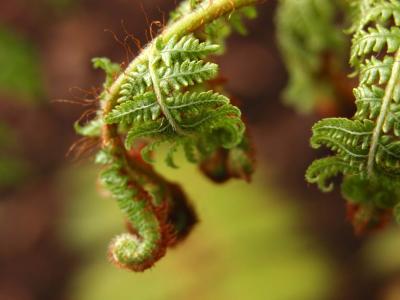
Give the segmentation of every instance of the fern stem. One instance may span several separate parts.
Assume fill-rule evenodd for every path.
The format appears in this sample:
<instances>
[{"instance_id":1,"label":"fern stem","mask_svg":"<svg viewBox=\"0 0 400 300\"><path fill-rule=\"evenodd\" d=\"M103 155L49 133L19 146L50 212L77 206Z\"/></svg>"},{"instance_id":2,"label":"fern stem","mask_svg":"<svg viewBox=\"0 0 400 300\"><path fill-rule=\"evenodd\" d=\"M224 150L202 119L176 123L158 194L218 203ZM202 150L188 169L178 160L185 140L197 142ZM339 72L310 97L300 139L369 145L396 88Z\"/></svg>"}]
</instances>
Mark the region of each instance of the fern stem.
<instances>
[{"instance_id":1,"label":"fern stem","mask_svg":"<svg viewBox=\"0 0 400 300\"><path fill-rule=\"evenodd\" d=\"M184 134L184 132L177 123L176 123L164 101L164 97L161 91L160 87L160 83L155 66L157 62L156 56L154 54L158 51L156 48L156 43L154 43L152 49L153 47L153 49L149 56L149 61L148 65L154 91L156 95L157 101L164 115L172 127L175 132L182 135Z\"/></svg>"},{"instance_id":2,"label":"fern stem","mask_svg":"<svg viewBox=\"0 0 400 300\"><path fill-rule=\"evenodd\" d=\"M399 81L400 77L400 49L398 49L396 53L391 72L391 76L385 89L385 93L382 100L381 110L377 119L375 128L374 129L371 142L371 146L369 150L368 159L367 170L370 177L373 175L374 161L380 137L382 131L382 127L385 121L391 101L393 97L394 90Z\"/></svg>"}]
</instances>

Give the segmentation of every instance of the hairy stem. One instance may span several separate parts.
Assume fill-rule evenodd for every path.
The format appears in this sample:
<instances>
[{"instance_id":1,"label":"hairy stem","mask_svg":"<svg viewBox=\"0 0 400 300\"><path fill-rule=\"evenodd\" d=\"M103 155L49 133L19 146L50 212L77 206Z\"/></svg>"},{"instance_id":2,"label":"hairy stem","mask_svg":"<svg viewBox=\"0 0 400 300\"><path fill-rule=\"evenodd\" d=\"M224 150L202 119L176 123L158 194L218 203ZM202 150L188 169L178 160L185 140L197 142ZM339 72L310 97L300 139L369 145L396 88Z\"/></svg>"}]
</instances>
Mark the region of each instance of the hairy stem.
<instances>
[{"instance_id":1,"label":"hairy stem","mask_svg":"<svg viewBox=\"0 0 400 300\"><path fill-rule=\"evenodd\" d=\"M393 95L396 84L399 82L400 76L400 48L396 53L391 72L391 75L385 90L384 96L382 100L382 104L381 108L373 133L372 137L371 146L369 150L367 170L370 177L373 175L374 162L377 149L379 142L380 136L382 131L382 127L387 116L391 100L393 99Z\"/></svg>"}]
</instances>

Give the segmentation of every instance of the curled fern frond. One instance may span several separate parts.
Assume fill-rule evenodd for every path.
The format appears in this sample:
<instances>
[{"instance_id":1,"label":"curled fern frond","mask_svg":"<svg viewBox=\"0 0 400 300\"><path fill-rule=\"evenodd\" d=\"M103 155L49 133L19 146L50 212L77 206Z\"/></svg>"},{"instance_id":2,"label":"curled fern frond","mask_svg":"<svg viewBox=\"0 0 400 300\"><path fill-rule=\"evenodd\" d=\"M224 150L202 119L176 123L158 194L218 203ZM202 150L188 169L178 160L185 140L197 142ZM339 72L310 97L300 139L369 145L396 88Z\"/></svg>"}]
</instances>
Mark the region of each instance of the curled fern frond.
<instances>
[{"instance_id":1,"label":"curled fern frond","mask_svg":"<svg viewBox=\"0 0 400 300\"><path fill-rule=\"evenodd\" d=\"M351 32L353 33L350 63L355 69L355 74L359 75L359 86L353 90L356 100L357 110L352 120L342 118L322 120L314 126L311 141L312 146L317 147L323 145L335 152L334 156L314 162L309 168L306 174L306 179L310 182L317 183L322 190L330 190L331 186L326 184L331 178L339 174L343 174L342 192L344 196L353 206L357 205L357 213L351 214L355 228L368 227L383 216L382 210L393 210L396 204L400 202L400 196L397 190L400 183L400 115L400 55L399 2L391 1L354 1L357 5L353 28ZM361 212L368 213L369 218L360 218Z\"/></svg>"},{"instance_id":2,"label":"curled fern frond","mask_svg":"<svg viewBox=\"0 0 400 300\"><path fill-rule=\"evenodd\" d=\"M130 148L139 137L149 139L149 146L154 150L154 146L165 142L172 146L171 150L167 155L167 162L172 166L174 165L172 156L177 146L191 144L195 146L199 154L209 153L220 147L231 148L239 144L242 139L244 125L240 119L240 111L231 105L228 98L218 93L211 91L199 92L195 91L180 91L184 88L197 85L202 88L201 83L215 77L217 73L217 65L197 58L204 55L204 49L208 45L207 52L218 50L218 47L200 41L191 35L182 37L179 41L174 37L163 45L160 41L155 42L157 46L148 67L140 67L142 84L137 84L139 80L137 70L128 75L127 83L122 84L119 101L121 103L105 116L105 121L109 124L121 124L126 125L128 130L125 142L126 147ZM187 55L182 55L187 49L191 49L191 56L195 60L189 60ZM196 48L202 55L193 54ZM174 53L179 55L172 55L170 49L174 49ZM133 82L133 87L127 86Z\"/></svg>"},{"instance_id":3,"label":"curled fern frond","mask_svg":"<svg viewBox=\"0 0 400 300\"><path fill-rule=\"evenodd\" d=\"M220 32L215 32L216 36L209 35L212 22L228 23L239 31L243 31L242 17L254 17L254 10L244 7L255 4L259 0L220 0L216 1L191 0L183 2L173 14L171 20L162 33L151 42L121 74L118 66L107 59L95 59L94 65L104 70L107 75L103 93L99 96L101 106L95 119L84 126L76 125L77 132L86 136L101 136L102 148L95 160L105 166L100 178L103 184L111 193L126 216L128 231L114 238L109 249L109 259L118 266L136 271L142 271L148 269L165 254L166 250L185 238L197 221L195 213L181 188L155 172L151 165L154 154L162 143L168 145L165 162L171 167L177 168L174 158L176 150L182 148L188 161L201 165L217 153L223 151L227 153L223 166L229 169L229 177L249 179L253 170L251 147L245 134L245 129L240 110L232 104L227 96L220 92L224 89L213 90L208 82L217 76L218 65L209 61L209 56L221 52L222 44L213 42L227 37Z\"/></svg>"}]
</instances>

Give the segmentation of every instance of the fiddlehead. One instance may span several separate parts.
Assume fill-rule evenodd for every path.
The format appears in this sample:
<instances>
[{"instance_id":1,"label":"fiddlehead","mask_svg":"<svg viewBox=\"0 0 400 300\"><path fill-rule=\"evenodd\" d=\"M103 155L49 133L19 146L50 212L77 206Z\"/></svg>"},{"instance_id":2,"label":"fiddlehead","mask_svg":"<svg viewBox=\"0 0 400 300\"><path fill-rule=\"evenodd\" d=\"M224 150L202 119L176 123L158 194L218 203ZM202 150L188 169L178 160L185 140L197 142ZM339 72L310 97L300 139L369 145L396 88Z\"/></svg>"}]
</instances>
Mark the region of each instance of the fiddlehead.
<instances>
[{"instance_id":1,"label":"fiddlehead","mask_svg":"<svg viewBox=\"0 0 400 300\"><path fill-rule=\"evenodd\" d=\"M214 42L216 36L209 33L214 22L238 27L241 22L241 16L252 16L253 9L241 10L259 1L253 0L186 1L173 13L169 24L129 65L123 73L107 59L95 59L95 66L105 70L107 77L100 99L101 106L96 118L84 126L76 124L77 133L90 137L100 136L103 145L96 160L105 166L101 179L105 187L109 190L127 217L129 233L125 233L115 238L110 247L110 259L119 266L141 272L150 267L165 254L167 248L185 238L196 221L194 211L179 186L169 182L155 172L149 163L153 162L153 154L162 143L168 146L165 162L175 168L174 154L178 148L182 148L188 161L203 165L211 161L213 157L224 150L227 154L223 167L229 168L229 176L248 179L252 170L252 150L244 134L245 128L239 109L230 103L229 98L221 93L222 89L213 90L210 81L218 75L218 65L206 60L210 54L220 53L222 45ZM223 40L226 36L213 27L213 32ZM229 13L234 21L228 21L224 16Z\"/></svg>"},{"instance_id":2,"label":"fiddlehead","mask_svg":"<svg viewBox=\"0 0 400 300\"><path fill-rule=\"evenodd\" d=\"M375 1L364 0L354 2L355 7L352 44L350 62L359 78L359 86L353 91L356 99L357 111L352 119L336 118L324 119L314 125L311 144L315 149L325 145L336 153L334 156L315 161L307 170L306 179L310 182L318 184L322 190L330 190L333 186L328 180L340 173L344 175L342 186L342 193L356 211L351 214L355 227L359 231L373 227L390 210L397 214L398 209L393 209L400 200L399 190L400 160L399 122L400 80L400 20L399 16L400 8L398 1Z\"/></svg>"}]
</instances>

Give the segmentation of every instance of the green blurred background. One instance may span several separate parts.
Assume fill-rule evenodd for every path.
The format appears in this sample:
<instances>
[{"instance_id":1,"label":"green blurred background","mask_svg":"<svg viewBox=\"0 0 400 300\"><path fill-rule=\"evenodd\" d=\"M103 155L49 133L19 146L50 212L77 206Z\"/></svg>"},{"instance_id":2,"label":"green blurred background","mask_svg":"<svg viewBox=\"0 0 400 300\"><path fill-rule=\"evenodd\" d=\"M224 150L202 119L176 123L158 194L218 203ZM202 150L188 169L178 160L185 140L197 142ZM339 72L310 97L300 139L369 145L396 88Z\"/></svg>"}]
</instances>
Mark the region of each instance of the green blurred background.
<instances>
[{"instance_id":1,"label":"green blurred background","mask_svg":"<svg viewBox=\"0 0 400 300\"><path fill-rule=\"evenodd\" d=\"M201 177L193 166L181 160L179 170L167 169L163 163L155 165L167 177L184 185L199 215L200 223L185 242L169 252L154 268L140 275L117 269L107 261L106 250L111 237L123 230L123 218L112 199L103 193L97 182L98 171L88 158L93 144L77 158L66 155L71 146L80 139L73 133L72 123L85 112L90 113L95 104L89 100L94 90L102 84L102 74L91 69L90 59L95 56L107 56L116 61L126 61L126 54L111 32L123 40L128 30L145 43L148 39L148 20L162 20L177 3L173 0L0 0L0 300L60 299L83 300L123 299L220 300L252 299L259 300L364 300L369 299L400 300L400 230L392 224L380 232L361 237L355 237L347 220L344 204L338 193L324 195L303 181L303 172L314 156L308 145L311 125L320 115L300 116L280 103L280 93L288 80L276 47L273 22L276 1L269 1L261 7L259 19L249 23L250 33L248 37L231 36L228 45L228 53L218 59L223 76L228 78L227 89L239 99L257 149L257 171L251 184L235 181L218 186ZM250 52L252 61L245 59Z\"/></svg>"}]
</instances>

